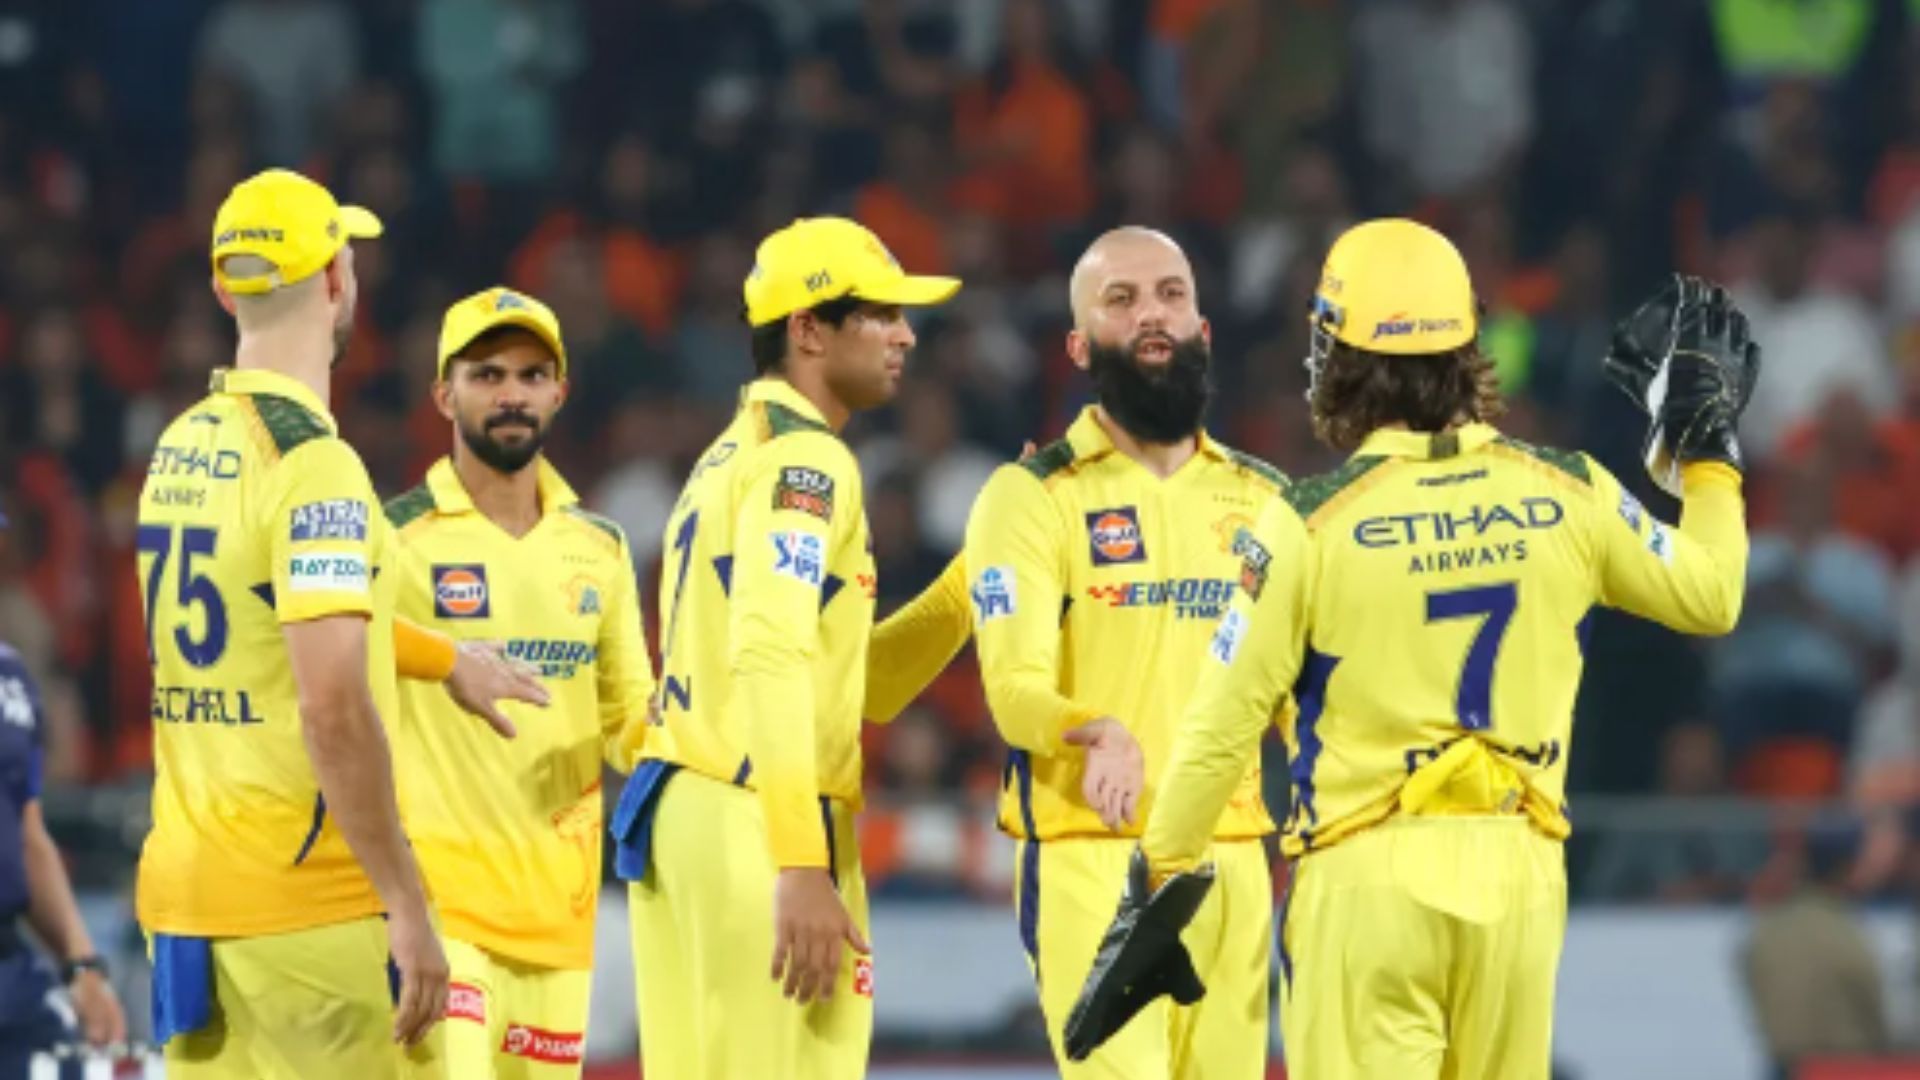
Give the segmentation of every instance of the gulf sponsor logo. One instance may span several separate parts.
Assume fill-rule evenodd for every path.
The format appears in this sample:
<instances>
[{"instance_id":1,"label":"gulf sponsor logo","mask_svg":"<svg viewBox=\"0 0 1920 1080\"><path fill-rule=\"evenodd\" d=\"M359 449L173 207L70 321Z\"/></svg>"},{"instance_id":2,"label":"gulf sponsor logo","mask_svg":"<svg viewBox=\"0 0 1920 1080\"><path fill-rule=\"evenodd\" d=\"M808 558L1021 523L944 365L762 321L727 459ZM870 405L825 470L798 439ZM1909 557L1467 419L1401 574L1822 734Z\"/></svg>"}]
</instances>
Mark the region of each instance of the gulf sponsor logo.
<instances>
[{"instance_id":1,"label":"gulf sponsor logo","mask_svg":"<svg viewBox=\"0 0 1920 1080\"><path fill-rule=\"evenodd\" d=\"M1093 565L1101 566L1143 562L1146 556L1144 542L1138 522L1137 511L1132 505L1090 512L1086 515Z\"/></svg>"},{"instance_id":2,"label":"gulf sponsor logo","mask_svg":"<svg viewBox=\"0 0 1920 1080\"><path fill-rule=\"evenodd\" d=\"M433 565L432 570L432 582L436 616L442 618L483 618L488 616L490 609L486 567L480 564L455 564L451 565Z\"/></svg>"}]
</instances>

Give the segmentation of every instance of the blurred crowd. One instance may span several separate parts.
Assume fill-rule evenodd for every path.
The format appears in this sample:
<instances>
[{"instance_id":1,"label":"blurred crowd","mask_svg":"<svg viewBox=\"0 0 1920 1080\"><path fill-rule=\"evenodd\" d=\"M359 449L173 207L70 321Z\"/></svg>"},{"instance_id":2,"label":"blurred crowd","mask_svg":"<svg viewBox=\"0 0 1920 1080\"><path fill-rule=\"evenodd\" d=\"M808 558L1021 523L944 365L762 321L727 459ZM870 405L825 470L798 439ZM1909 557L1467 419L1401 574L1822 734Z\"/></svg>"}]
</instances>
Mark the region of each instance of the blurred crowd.
<instances>
[{"instance_id":1,"label":"blurred crowd","mask_svg":"<svg viewBox=\"0 0 1920 1080\"><path fill-rule=\"evenodd\" d=\"M738 292L758 237L802 214L849 213L876 230L909 269L964 277L956 303L926 315L900 400L848 432L865 470L884 610L929 583L959 543L972 496L994 466L1061 432L1088 392L1064 354L1067 270L1092 235L1122 221L1166 228L1191 253L1214 334L1214 434L1297 475L1335 463L1311 438L1304 401L1305 309L1329 238L1357 217L1406 213L1442 227L1465 252L1484 302L1515 436L1588 449L1669 521L1678 507L1652 490L1637 463L1642 421L1598 376L1611 322L1679 268L1733 287L1766 348L1767 370L1746 422L1755 538L1746 618L1730 639L1699 645L1625 618L1597 619L1581 708L1575 792L1850 800L1865 813L1855 889L1904 889L1909 812L1920 807L1920 294L1920 0L366 0L73 0L0 7L0 503L14 523L0 538L0 636L25 653L48 691L50 784L138 784L150 764L147 671L131 550L134 501L152 440L230 355L232 331L206 284L211 213L233 182L268 164L300 168L383 217L387 236L360 247L361 318L336 380L334 406L384 494L409 488L452 437L427 400L438 321L453 298L502 281L546 299L560 314L575 376L551 454L591 505L627 527L651 605L664 519L692 457L723 423L750 368ZM1004 866L979 829L1003 756L967 658L920 705L870 738L869 850L884 892L999 891ZM1581 864L1619 896L1678 900L1740 897L1779 853L1673 831L1663 842L1595 852Z\"/></svg>"}]
</instances>

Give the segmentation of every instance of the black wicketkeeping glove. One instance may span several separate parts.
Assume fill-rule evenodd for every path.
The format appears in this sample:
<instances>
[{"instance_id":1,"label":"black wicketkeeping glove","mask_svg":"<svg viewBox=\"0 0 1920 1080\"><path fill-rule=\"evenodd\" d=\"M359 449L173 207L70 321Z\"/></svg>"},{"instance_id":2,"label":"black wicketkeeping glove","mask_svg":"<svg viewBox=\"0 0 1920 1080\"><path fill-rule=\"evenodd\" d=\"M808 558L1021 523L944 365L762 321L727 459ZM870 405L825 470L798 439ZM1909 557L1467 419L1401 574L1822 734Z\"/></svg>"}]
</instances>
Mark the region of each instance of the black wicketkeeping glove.
<instances>
[{"instance_id":1,"label":"black wicketkeeping glove","mask_svg":"<svg viewBox=\"0 0 1920 1080\"><path fill-rule=\"evenodd\" d=\"M1157 997L1166 994L1183 1006L1199 1001L1206 991L1179 936L1205 898L1215 878L1212 865L1175 875L1154 891L1150 886L1150 874L1144 852L1136 848L1130 861L1126 889L1115 918L1103 938L1092 967L1065 1027L1065 1044L1069 1060L1082 1061Z\"/></svg>"},{"instance_id":2,"label":"black wicketkeeping glove","mask_svg":"<svg viewBox=\"0 0 1920 1080\"><path fill-rule=\"evenodd\" d=\"M1649 435L1645 458L1653 478L1671 493L1678 494L1680 465L1714 460L1743 470L1743 460L1736 436L1737 421L1750 400L1761 369L1761 347L1750 338L1748 319L1721 294L1696 308L1684 309L1672 355L1648 387L1648 403L1655 421Z\"/></svg>"},{"instance_id":3,"label":"black wicketkeeping glove","mask_svg":"<svg viewBox=\"0 0 1920 1080\"><path fill-rule=\"evenodd\" d=\"M1719 290L1702 278L1675 273L1663 287L1631 314L1616 324L1612 331L1611 348L1604 361L1604 371L1608 378L1628 395L1643 413L1648 413L1647 390L1659 368L1673 349L1683 312L1704 303Z\"/></svg>"}]
</instances>

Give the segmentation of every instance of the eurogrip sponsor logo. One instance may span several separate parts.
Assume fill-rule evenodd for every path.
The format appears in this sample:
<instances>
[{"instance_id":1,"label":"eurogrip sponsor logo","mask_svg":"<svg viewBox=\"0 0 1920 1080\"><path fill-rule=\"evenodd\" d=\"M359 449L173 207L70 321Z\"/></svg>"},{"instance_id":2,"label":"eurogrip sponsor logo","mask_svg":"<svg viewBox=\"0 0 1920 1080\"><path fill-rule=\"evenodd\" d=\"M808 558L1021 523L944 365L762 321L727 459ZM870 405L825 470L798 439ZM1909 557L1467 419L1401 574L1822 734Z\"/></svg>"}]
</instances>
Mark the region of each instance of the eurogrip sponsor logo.
<instances>
[{"instance_id":1,"label":"eurogrip sponsor logo","mask_svg":"<svg viewBox=\"0 0 1920 1080\"><path fill-rule=\"evenodd\" d=\"M1232 579L1187 578L1161 581L1137 582L1090 586L1087 590L1089 597L1112 608L1174 607L1177 618L1217 619L1230 601L1236 582Z\"/></svg>"}]
</instances>

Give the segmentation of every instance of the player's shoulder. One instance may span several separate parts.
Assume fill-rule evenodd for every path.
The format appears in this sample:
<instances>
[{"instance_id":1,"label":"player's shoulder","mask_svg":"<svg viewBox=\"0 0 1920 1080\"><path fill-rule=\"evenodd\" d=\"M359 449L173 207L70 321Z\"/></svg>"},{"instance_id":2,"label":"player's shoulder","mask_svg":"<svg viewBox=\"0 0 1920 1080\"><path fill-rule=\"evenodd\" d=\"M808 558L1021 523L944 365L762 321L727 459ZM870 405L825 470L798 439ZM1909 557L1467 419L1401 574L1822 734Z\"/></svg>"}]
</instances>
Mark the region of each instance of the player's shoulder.
<instances>
[{"instance_id":1,"label":"player's shoulder","mask_svg":"<svg viewBox=\"0 0 1920 1080\"><path fill-rule=\"evenodd\" d=\"M1280 489L1280 497L1302 521L1310 523L1329 516L1365 488L1365 482L1391 459L1383 455L1362 454L1351 457L1337 468L1330 471L1294 479Z\"/></svg>"},{"instance_id":2,"label":"player's shoulder","mask_svg":"<svg viewBox=\"0 0 1920 1080\"><path fill-rule=\"evenodd\" d=\"M386 501L382 506L392 528L402 531L416 522L424 520L436 509L437 505L429 484L423 481L410 489Z\"/></svg>"},{"instance_id":3,"label":"player's shoulder","mask_svg":"<svg viewBox=\"0 0 1920 1080\"><path fill-rule=\"evenodd\" d=\"M1032 477L1047 486L1070 477L1078 470L1082 462L1072 442L1066 438L1061 438L1039 448L1032 454L1014 465L1003 467Z\"/></svg>"},{"instance_id":4,"label":"player's shoulder","mask_svg":"<svg viewBox=\"0 0 1920 1080\"><path fill-rule=\"evenodd\" d=\"M623 528L611 518L588 510L575 503L570 503L561 508L560 512L563 518L583 534L592 538L610 553L616 553L627 545L627 538Z\"/></svg>"},{"instance_id":5,"label":"player's shoulder","mask_svg":"<svg viewBox=\"0 0 1920 1080\"><path fill-rule=\"evenodd\" d=\"M1487 445L1489 451L1509 461L1519 464L1560 485L1591 493L1603 471L1588 455L1579 451L1539 445L1502 434Z\"/></svg>"},{"instance_id":6,"label":"player's shoulder","mask_svg":"<svg viewBox=\"0 0 1920 1080\"><path fill-rule=\"evenodd\" d=\"M240 400L257 418L265 440L279 457L285 459L303 448L321 449L328 443L347 445L336 436L325 419L305 404L292 398L274 394L256 393L240 395Z\"/></svg>"},{"instance_id":7,"label":"player's shoulder","mask_svg":"<svg viewBox=\"0 0 1920 1080\"><path fill-rule=\"evenodd\" d=\"M1215 446L1228 466L1252 484L1265 489L1267 493L1276 493L1284 490L1292 483L1287 474L1277 467L1257 456L1217 442Z\"/></svg>"}]
</instances>

